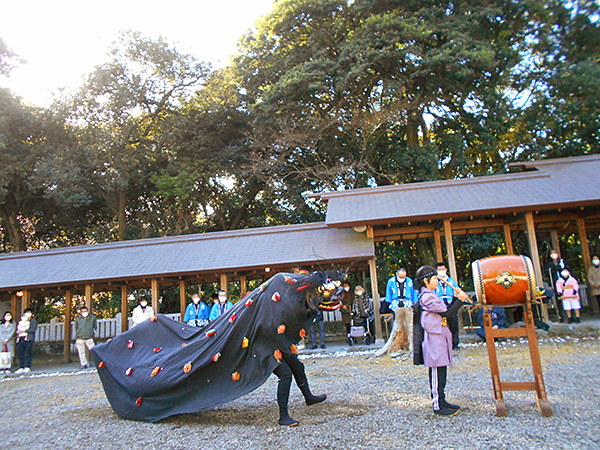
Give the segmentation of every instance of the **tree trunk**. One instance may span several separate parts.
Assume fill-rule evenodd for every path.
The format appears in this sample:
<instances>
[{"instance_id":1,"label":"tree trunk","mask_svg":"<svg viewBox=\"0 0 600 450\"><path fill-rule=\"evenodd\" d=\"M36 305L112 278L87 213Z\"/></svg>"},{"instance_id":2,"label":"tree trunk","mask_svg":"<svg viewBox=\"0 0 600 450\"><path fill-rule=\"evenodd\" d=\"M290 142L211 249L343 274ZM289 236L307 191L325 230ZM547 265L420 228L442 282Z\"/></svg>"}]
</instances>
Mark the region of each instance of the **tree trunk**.
<instances>
[{"instance_id":1,"label":"tree trunk","mask_svg":"<svg viewBox=\"0 0 600 450\"><path fill-rule=\"evenodd\" d=\"M4 208L0 208L0 214L5 231L8 237L14 251L26 251L27 247L19 221L17 220L16 213L9 212Z\"/></svg>"},{"instance_id":2,"label":"tree trunk","mask_svg":"<svg viewBox=\"0 0 600 450\"><path fill-rule=\"evenodd\" d=\"M117 218L118 218L119 236L119 240L125 240L127 233L127 228L126 215L125 213L127 201L126 188L122 187L119 191L119 202Z\"/></svg>"}]
</instances>

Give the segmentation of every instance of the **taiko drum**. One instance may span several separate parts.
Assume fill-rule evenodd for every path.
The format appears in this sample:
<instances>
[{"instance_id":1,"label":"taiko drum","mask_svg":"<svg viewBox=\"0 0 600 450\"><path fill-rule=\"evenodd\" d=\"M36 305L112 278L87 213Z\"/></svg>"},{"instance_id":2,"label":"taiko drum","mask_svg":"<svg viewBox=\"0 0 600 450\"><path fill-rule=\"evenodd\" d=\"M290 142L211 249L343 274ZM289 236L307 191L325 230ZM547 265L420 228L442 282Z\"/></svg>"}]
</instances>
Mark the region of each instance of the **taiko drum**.
<instances>
[{"instance_id":1,"label":"taiko drum","mask_svg":"<svg viewBox=\"0 0 600 450\"><path fill-rule=\"evenodd\" d=\"M484 304L498 305L521 304L525 303L528 290L531 295L531 299L535 299L535 291L536 285L532 262L527 256L519 255L503 255L490 257L472 262L474 284L478 300Z\"/></svg>"}]
</instances>

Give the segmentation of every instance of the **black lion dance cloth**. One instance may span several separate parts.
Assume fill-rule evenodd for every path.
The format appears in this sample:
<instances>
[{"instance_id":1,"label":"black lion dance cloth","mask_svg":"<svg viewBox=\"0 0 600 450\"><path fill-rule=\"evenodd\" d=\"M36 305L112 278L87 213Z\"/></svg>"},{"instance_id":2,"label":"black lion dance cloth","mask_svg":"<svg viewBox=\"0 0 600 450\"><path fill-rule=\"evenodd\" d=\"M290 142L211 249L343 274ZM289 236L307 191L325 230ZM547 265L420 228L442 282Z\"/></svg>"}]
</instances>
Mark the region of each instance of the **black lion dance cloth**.
<instances>
[{"instance_id":1,"label":"black lion dance cloth","mask_svg":"<svg viewBox=\"0 0 600 450\"><path fill-rule=\"evenodd\" d=\"M304 327L308 318L318 306L333 310L339 305L323 304L322 286L345 277L341 272L315 272L310 274L277 274L246 296L216 320L203 328L197 328L160 315L155 316L104 344L96 345L91 352L108 399L115 412L122 418L154 422L172 415L196 412L212 408L233 400L258 388L268 379L283 357L297 352L296 345L305 334Z\"/></svg>"}]
</instances>

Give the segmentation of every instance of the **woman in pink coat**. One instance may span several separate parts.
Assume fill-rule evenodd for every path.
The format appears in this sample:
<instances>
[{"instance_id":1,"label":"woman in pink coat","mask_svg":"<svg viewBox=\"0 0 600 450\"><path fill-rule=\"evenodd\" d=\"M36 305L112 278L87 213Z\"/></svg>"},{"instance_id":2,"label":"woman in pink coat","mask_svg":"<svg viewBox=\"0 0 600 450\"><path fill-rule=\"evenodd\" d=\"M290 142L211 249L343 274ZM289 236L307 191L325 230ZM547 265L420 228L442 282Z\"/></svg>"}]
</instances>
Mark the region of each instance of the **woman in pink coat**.
<instances>
[{"instance_id":1,"label":"woman in pink coat","mask_svg":"<svg viewBox=\"0 0 600 450\"><path fill-rule=\"evenodd\" d=\"M424 363L429 369L429 378L431 393L433 401L433 410L435 414L450 416L456 415L460 407L447 402L445 398L445 388L447 376L447 367L453 365L452 344L452 334L448 327L447 318L455 314L464 303L470 303L468 296L459 289L456 293L456 298L448 307L438 295L433 292L438 286L438 278L435 269L430 266L423 266L417 272L417 278L421 286L419 300L422 309L421 322L424 332L424 337L422 349Z\"/></svg>"}]
</instances>

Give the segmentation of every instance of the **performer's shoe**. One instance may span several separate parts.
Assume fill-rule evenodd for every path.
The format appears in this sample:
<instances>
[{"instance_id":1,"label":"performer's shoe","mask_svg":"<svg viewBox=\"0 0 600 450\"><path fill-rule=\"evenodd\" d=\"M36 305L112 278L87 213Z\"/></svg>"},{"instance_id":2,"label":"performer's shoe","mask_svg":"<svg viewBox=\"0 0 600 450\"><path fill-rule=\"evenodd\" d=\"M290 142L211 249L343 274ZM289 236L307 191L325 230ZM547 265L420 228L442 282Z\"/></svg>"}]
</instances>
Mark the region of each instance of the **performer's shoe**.
<instances>
[{"instance_id":1,"label":"performer's shoe","mask_svg":"<svg viewBox=\"0 0 600 450\"><path fill-rule=\"evenodd\" d=\"M287 417L280 418L277 425L291 427L297 426L299 425L299 421L294 420L289 416L285 416Z\"/></svg>"},{"instance_id":2,"label":"performer's shoe","mask_svg":"<svg viewBox=\"0 0 600 450\"><path fill-rule=\"evenodd\" d=\"M574 319L574 323L581 323L580 318L581 317L575 317Z\"/></svg>"},{"instance_id":3,"label":"performer's shoe","mask_svg":"<svg viewBox=\"0 0 600 450\"><path fill-rule=\"evenodd\" d=\"M445 407L441 407L439 410L435 410L434 408L434 414L445 416L453 416L457 414L458 414L459 410L450 409Z\"/></svg>"},{"instance_id":4,"label":"performer's shoe","mask_svg":"<svg viewBox=\"0 0 600 450\"><path fill-rule=\"evenodd\" d=\"M320 395L316 395L312 394L307 382L299 387L303 394L305 399L306 405L310 406L311 405L323 402L327 399L327 395L326 394Z\"/></svg>"},{"instance_id":5,"label":"performer's shoe","mask_svg":"<svg viewBox=\"0 0 600 450\"><path fill-rule=\"evenodd\" d=\"M449 402L445 401L441 404L445 407L452 410L459 410L460 408L460 406L455 404L447 403Z\"/></svg>"}]
</instances>

